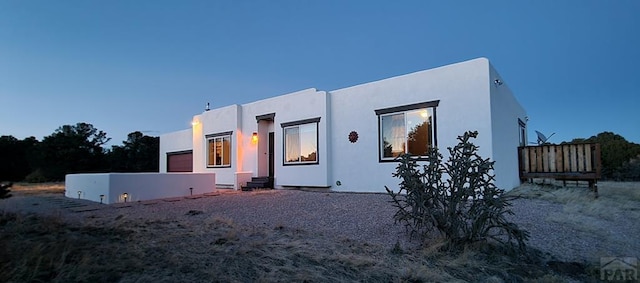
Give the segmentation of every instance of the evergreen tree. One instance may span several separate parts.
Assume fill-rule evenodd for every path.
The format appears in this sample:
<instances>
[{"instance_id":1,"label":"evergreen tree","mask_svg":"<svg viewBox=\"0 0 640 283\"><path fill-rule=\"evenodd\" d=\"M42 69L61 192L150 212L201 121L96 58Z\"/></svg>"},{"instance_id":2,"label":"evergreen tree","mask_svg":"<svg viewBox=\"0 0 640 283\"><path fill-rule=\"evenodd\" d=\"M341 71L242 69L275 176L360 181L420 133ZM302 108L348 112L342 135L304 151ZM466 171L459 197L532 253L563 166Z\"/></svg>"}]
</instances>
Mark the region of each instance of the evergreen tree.
<instances>
[{"instance_id":1,"label":"evergreen tree","mask_svg":"<svg viewBox=\"0 0 640 283\"><path fill-rule=\"evenodd\" d=\"M86 123L78 123L75 125L65 125L57 129L52 135L45 137L38 147L42 157L42 161L39 167L47 180L63 180L65 175L71 173L96 172L103 172L107 170L103 145L111 139L106 136L106 133L97 129L93 125Z\"/></svg>"},{"instance_id":2,"label":"evergreen tree","mask_svg":"<svg viewBox=\"0 0 640 283\"><path fill-rule=\"evenodd\" d=\"M618 179L616 180L626 179L622 171L626 170L635 171L634 166L637 167L633 161L634 159L638 159L640 156L640 144L629 142L623 137L612 132L602 132L583 141L587 142L595 142L600 144L601 148L602 174L603 178L608 179ZM631 172L632 176L635 173Z\"/></svg>"},{"instance_id":3,"label":"evergreen tree","mask_svg":"<svg viewBox=\"0 0 640 283\"><path fill-rule=\"evenodd\" d=\"M112 149L108 152L111 171L116 172L159 172L159 138L155 137L147 136L140 132L136 131L129 134L126 141L124 141L122 146L112 146Z\"/></svg>"}]
</instances>

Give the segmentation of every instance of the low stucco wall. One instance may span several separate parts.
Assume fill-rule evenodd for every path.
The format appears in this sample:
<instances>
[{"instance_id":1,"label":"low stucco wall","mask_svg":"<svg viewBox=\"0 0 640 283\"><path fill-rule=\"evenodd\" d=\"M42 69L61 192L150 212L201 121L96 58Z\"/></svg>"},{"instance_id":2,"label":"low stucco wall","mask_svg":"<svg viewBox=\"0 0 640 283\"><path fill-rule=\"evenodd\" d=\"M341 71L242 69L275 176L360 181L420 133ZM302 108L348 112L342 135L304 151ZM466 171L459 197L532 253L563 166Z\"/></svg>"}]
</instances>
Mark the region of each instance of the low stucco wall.
<instances>
[{"instance_id":1,"label":"low stucco wall","mask_svg":"<svg viewBox=\"0 0 640 283\"><path fill-rule=\"evenodd\" d=\"M132 201L138 201L164 198L186 196L206 193L211 192L216 188L215 183L215 174L211 173L101 173L97 174L70 174L65 176L65 196L71 198L79 198L107 204L116 203L125 201L124 194L127 194L127 202ZM101 201L101 194L103 197Z\"/></svg>"}]
</instances>

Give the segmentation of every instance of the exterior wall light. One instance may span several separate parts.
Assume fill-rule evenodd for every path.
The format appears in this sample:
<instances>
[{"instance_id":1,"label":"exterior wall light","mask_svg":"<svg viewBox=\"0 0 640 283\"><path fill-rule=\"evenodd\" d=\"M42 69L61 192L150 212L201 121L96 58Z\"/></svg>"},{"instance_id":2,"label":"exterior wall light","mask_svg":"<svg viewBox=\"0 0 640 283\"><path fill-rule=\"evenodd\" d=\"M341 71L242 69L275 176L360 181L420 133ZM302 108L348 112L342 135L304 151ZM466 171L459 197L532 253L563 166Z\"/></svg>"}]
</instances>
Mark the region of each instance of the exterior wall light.
<instances>
[{"instance_id":1,"label":"exterior wall light","mask_svg":"<svg viewBox=\"0 0 640 283\"><path fill-rule=\"evenodd\" d=\"M100 204L104 203L103 202L103 200L105 196L106 195L102 194L100 196Z\"/></svg>"},{"instance_id":2,"label":"exterior wall light","mask_svg":"<svg viewBox=\"0 0 640 283\"><path fill-rule=\"evenodd\" d=\"M128 194L129 193L123 193L122 197L123 197L125 204L127 202Z\"/></svg>"},{"instance_id":3,"label":"exterior wall light","mask_svg":"<svg viewBox=\"0 0 640 283\"><path fill-rule=\"evenodd\" d=\"M78 191L77 193L78 195L78 199L82 198L81 197L82 191Z\"/></svg>"},{"instance_id":4,"label":"exterior wall light","mask_svg":"<svg viewBox=\"0 0 640 283\"><path fill-rule=\"evenodd\" d=\"M190 195L193 195L193 188L191 187L189 188L190 192Z\"/></svg>"},{"instance_id":5,"label":"exterior wall light","mask_svg":"<svg viewBox=\"0 0 640 283\"><path fill-rule=\"evenodd\" d=\"M252 138L251 139L252 143L255 143L253 144L257 143L259 138L258 139L258 134L257 132L253 132L252 134Z\"/></svg>"}]
</instances>

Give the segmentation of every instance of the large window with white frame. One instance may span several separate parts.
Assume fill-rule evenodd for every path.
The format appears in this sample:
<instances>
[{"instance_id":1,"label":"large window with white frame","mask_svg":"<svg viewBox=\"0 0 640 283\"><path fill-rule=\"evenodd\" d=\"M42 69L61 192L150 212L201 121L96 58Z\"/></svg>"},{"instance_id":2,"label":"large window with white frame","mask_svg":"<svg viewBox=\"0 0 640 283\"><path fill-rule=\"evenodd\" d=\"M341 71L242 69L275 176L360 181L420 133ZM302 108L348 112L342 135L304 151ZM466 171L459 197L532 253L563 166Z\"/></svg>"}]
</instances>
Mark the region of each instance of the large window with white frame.
<instances>
[{"instance_id":1,"label":"large window with white frame","mask_svg":"<svg viewBox=\"0 0 640 283\"><path fill-rule=\"evenodd\" d=\"M209 135L206 136L207 144L207 168L230 167L231 165L231 132L224 132L226 133L221 133Z\"/></svg>"},{"instance_id":2,"label":"large window with white frame","mask_svg":"<svg viewBox=\"0 0 640 283\"><path fill-rule=\"evenodd\" d=\"M429 150L437 145L436 138L436 107L440 101L433 101L396 107L381 109L375 111L378 116L379 132L379 159L381 162L388 161L394 161L399 155L408 154L415 156L419 159L426 157Z\"/></svg>"},{"instance_id":3,"label":"large window with white frame","mask_svg":"<svg viewBox=\"0 0 640 283\"><path fill-rule=\"evenodd\" d=\"M283 129L283 165L297 165L318 164L318 125L321 118L314 118L294 122L282 123L281 125Z\"/></svg>"}]
</instances>

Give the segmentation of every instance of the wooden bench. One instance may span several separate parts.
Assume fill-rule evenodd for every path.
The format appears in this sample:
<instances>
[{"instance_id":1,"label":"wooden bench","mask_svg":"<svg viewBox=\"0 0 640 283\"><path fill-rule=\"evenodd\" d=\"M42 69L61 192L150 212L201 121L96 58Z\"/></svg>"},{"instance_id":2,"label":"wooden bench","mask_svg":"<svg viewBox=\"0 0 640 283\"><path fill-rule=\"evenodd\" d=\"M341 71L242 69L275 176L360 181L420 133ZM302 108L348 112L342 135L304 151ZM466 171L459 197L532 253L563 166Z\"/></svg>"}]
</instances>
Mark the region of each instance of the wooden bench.
<instances>
[{"instance_id":1,"label":"wooden bench","mask_svg":"<svg viewBox=\"0 0 640 283\"><path fill-rule=\"evenodd\" d=\"M597 180L601 178L601 156L600 145L596 143L575 143L573 144L563 144L557 145L547 144L535 146L523 146L518 148L519 166L520 179L524 181L535 178L546 178L562 180L565 185L567 180L578 181L589 181L589 186L594 192L596 197L598 196L597 185Z\"/></svg>"}]
</instances>

